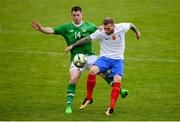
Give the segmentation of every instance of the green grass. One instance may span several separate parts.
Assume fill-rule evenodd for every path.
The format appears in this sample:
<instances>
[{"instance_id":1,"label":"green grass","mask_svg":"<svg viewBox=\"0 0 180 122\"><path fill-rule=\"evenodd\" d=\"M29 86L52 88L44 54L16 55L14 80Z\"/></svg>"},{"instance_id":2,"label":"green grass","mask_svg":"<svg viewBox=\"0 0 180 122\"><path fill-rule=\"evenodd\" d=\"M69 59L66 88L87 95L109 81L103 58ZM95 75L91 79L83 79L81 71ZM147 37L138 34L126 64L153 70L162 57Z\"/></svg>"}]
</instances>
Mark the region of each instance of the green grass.
<instances>
[{"instance_id":1,"label":"green grass","mask_svg":"<svg viewBox=\"0 0 180 122\"><path fill-rule=\"evenodd\" d=\"M173 120L180 120L180 43L179 41L180 37L180 0L116 0L75 0L41 0L37 1L31 0L0 0L0 120L144 120L164 120L168 121ZM130 93L126 100L119 99L116 106L114 116L108 117L104 116L104 111L108 106L111 88L98 76L96 87L94 93L94 104L90 105L86 110L80 112L79 106L84 98L86 90L86 84L87 70L82 76L77 86L73 107L73 114L64 114L66 102L66 88L68 84L68 80L69 62L70 56L62 55L66 44L63 37L46 35L39 33L33 30L30 25L33 19L37 19L41 21L43 25L53 27L61 24L71 22L70 10L73 5L79 5L83 8L84 14L84 20L100 25L104 17L109 16L115 19L116 22L132 22L139 28L142 33L142 37L140 41L136 41L135 37L131 31L127 32L125 58L125 73L124 80L122 84L123 88L127 88ZM94 42L94 48L95 52L99 52L98 43Z\"/></svg>"}]
</instances>

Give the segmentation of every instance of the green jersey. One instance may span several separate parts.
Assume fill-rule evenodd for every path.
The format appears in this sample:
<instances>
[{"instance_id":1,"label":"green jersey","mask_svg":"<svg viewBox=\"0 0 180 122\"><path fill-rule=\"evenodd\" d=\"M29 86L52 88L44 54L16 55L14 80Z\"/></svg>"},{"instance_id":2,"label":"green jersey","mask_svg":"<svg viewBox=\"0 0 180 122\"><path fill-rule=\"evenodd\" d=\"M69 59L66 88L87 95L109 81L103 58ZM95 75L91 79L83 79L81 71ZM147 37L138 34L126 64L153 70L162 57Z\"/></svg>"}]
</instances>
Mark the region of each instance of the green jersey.
<instances>
[{"instance_id":1,"label":"green jersey","mask_svg":"<svg viewBox=\"0 0 180 122\"><path fill-rule=\"evenodd\" d=\"M83 23L79 26L78 27L76 26L72 23L61 25L53 28L53 29L56 35L57 34L62 35L66 41L66 42L68 46L76 42L82 38L89 36L89 35L97 30L97 29L96 25L95 25L91 23L85 22L81 22ZM95 54L92 51L92 46L91 42L78 46L74 47L71 51L71 60L73 59L76 54L80 54L91 55Z\"/></svg>"}]
</instances>

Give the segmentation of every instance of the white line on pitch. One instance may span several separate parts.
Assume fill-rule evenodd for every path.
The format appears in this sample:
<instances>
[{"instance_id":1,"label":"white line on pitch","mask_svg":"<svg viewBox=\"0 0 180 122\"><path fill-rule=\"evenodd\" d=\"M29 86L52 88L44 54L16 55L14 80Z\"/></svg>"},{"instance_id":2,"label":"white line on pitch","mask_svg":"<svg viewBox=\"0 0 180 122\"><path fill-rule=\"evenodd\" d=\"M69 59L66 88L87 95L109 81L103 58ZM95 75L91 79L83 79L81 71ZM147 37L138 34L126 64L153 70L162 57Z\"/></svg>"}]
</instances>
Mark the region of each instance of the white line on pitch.
<instances>
[{"instance_id":1,"label":"white line on pitch","mask_svg":"<svg viewBox=\"0 0 180 122\"><path fill-rule=\"evenodd\" d=\"M32 54L36 54L49 55L65 55L63 53L55 52L49 52L35 51L30 51L26 50L28 51L24 50L0 50L0 52L4 52L15 53L19 53Z\"/></svg>"},{"instance_id":2,"label":"white line on pitch","mask_svg":"<svg viewBox=\"0 0 180 122\"><path fill-rule=\"evenodd\" d=\"M15 53L19 53L30 54L34 54L49 55L57 55L61 56L65 54L57 52L50 52L36 51L21 50L0 50L0 52L4 52ZM125 59L133 61L150 61L163 62L167 62L172 63L179 62L179 60L172 59L168 59L158 58L160 59L156 58L151 58L141 57L143 58L139 57L129 57L125 58ZM69 55L68 53L67 55Z\"/></svg>"}]
</instances>

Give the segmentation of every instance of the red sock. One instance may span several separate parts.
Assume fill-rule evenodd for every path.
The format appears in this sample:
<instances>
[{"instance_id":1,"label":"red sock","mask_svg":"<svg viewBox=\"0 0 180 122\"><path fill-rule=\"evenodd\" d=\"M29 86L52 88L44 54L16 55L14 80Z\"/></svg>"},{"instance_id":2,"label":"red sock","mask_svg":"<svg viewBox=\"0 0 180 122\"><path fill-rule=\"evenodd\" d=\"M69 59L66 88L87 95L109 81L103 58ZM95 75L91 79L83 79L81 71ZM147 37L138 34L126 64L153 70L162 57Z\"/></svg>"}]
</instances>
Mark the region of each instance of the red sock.
<instances>
[{"instance_id":1,"label":"red sock","mask_svg":"<svg viewBox=\"0 0 180 122\"><path fill-rule=\"evenodd\" d=\"M120 82L115 82L113 85L112 89L111 96L110 108L114 108L116 102L118 98L120 90Z\"/></svg>"},{"instance_id":2,"label":"red sock","mask_svg":"<svg viewBox=\"0 0 180 122\"><path fill-rule=\"evenodd\" d=\"M88 99L92 99L92 94L96 81L96 75L92 74L89 74L88 77L87 82L86 86L87 84L87 94L86 98Z\"/></svg>"}]
</instances>

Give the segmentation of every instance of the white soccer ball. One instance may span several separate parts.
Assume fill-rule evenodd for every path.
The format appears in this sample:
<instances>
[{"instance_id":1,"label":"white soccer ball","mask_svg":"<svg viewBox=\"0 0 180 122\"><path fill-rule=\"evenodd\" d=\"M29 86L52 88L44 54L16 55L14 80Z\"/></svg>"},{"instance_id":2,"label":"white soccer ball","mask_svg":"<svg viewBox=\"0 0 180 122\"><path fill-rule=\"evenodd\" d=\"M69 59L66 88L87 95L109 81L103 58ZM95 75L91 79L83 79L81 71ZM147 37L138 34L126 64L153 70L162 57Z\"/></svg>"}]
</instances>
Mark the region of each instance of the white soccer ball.
<instances>
[{"instance_id":1,"label":"white soccer ball","mask_svg":"<svg viewBox=\"0 0 180 122\"><path fill-rule=\"evenodd\" d=\"M87 62L87 60L84 54L79 54L75 55L75 57L73 59L73 63L76 67L80 68L84 67L84 66Z\"/></svg>"}]
</instances>

